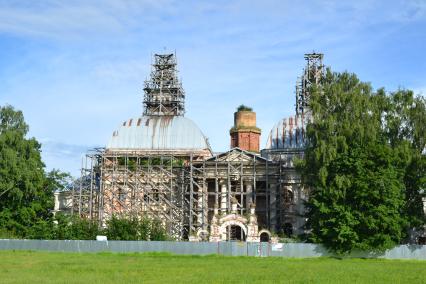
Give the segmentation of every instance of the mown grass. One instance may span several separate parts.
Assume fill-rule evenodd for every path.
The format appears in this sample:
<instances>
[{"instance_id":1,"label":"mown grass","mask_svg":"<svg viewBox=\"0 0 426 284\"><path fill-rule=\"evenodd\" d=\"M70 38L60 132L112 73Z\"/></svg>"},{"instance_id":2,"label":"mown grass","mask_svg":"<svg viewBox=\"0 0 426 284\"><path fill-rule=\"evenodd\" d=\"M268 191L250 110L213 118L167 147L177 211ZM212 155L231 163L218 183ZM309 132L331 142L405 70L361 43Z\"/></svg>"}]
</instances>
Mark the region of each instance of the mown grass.
<instances>
[{"instance_id":1,"label":"mown grass","mask_svg":"<svg viewBox=\"0 0 426 284\"><path fill-rule=\"evenodd\" d=\"M377 259L335 259L331 258L301 259L238 257L210 256L181 256L162 253L138 254L124 254L102 253L97 254L20 251L0 251L0 283L153 283L426 283L426 261L381 260Z\"/></svg>"}]
</instances>

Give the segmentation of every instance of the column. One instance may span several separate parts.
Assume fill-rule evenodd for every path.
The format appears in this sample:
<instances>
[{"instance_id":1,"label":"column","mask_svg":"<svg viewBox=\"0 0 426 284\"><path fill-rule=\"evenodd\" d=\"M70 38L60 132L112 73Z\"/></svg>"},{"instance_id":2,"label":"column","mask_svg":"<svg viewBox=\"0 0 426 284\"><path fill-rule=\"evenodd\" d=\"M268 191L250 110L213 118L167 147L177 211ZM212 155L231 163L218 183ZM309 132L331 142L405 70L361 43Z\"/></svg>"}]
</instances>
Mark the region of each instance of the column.
<instances>
[{"instance_id":1,"label":"column","mask_svg":"<svg viewBox=\"0 0 426 284\"><path fill-rule=\"evenodd\" d=\"M246 205L245 205L247 212L248 212L250 208L250 204L253 202L252 197L252 184L250 183L246 183L245 187L246 189Z\"/></svg>"},{"instance_id":2,"label":"column","mask_svg":"<svg viewBox=\"0 0 426 284\"><path fill-rule=\"evenodd\" d=\"M227 188L226 183L221 183L221 204L220 208L221 213L226 214L227 208Z\"/></svg>"},{"instance_id":3,"label":"column","mask_svg":"<svg viewBox=\"0 0 426 284\"><path fill-rule=\"evenodd\" d=\"M270 207L270 228L268 228L272 231L276 231L277 219L277 210L276 195L277 191L276 184L271 184L270 187L269 196L270 204L269 209Z\"/></svg>"},{"instance_id":4,"label":"column","mask_svg":"<svg viewBox=\"0 0 426 284\"><path fill-rule=\"evenodd\" d=\"M203 193L202 189L199 188L197 192L198 196L197 197L197 225L201 225L200 226L204 225L203 214L203 197Z\"/></svg>"}]
</instances>

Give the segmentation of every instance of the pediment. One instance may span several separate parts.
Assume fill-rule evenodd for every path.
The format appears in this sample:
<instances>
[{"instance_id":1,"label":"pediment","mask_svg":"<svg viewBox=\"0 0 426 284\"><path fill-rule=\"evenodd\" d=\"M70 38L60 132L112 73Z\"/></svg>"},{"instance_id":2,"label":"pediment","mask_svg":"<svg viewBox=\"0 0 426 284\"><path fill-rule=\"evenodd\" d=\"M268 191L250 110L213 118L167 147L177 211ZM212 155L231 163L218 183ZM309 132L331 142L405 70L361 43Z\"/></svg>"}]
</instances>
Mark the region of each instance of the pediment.
<instances>
[{"instance_id":1,"label":"pediment","mask_svg":"<svg viewBox=\"0 0 426 284\"><path fill-rule=\"evenodd\" d=\"M226 152L220 154L209 159L207 160L213 161L217 160L219 162L251 162L254 160L258 160L265 161L267 160L258 155L247 151L245 151L239 148L234 148Z\"/></svg>"}]
</instances>

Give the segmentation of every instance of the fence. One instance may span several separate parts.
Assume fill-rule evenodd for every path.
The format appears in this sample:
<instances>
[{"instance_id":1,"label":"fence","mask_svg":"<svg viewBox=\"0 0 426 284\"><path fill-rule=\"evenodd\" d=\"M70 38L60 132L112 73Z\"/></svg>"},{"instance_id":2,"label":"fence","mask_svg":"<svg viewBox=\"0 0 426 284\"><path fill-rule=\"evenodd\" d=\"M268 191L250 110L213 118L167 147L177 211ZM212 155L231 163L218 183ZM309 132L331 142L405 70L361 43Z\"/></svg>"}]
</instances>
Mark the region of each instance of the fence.
<instances>
[{"instance_id":1,"label":"fence","mask_svg":"<svg viewBox=\"0 0 426 284\"><path fill-rule=\"evenodd\" d=\"M170 242L166 241L162 242L158 241L101 241L79 240L26 240L0 239L0 250L38 250L68 252L145 252L168 252L176 254L206 255L211 254L216 254L230 256L254 256L267 257L271 256L297 258L326 257L335 256L326 250L323 246L314 244L300 243L273 244L267 243L225 242L212 243L208 242ZM381 254L370 253L366 252L354 252L349 257L374 258L399 259L411 259L426 260L426 246L418 245L402 245L396 247Z\"/></svg>"}]
</instances>

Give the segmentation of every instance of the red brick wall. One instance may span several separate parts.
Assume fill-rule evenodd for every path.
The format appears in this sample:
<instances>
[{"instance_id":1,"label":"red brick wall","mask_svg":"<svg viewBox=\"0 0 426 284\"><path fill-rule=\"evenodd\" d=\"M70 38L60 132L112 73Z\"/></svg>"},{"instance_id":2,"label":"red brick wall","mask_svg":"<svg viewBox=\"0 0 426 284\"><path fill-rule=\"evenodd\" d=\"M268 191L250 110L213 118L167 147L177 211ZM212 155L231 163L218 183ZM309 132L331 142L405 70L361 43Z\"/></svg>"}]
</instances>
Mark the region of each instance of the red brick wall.
<instances>
[{"instance_id":1,"label":"red brick wall","mask_svg":"<svg viewBox=\"0 0 426 284\"><path fill-rule=\"evenodd\" d=\"M231 148L235 147L239 147L241 149L249 151L259 152L259 146L260 134L252 132L248 132L240 131L239 132L235 132L231 134Z\"/></svg>"}]
</instances>

